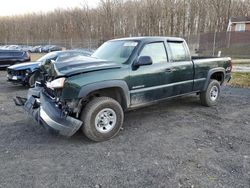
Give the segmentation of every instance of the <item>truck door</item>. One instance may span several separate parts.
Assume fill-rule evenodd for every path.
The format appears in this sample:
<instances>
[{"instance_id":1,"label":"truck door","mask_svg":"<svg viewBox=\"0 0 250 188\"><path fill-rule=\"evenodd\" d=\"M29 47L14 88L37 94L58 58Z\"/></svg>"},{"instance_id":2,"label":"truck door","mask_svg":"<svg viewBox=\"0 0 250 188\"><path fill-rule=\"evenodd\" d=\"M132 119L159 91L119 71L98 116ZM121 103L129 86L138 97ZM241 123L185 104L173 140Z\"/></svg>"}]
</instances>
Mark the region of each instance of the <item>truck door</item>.
<instances>
[{"instance_id":1,"label":"truck door","mask_svg":"<svg viewBox=\"0 0 250 188\"><path fill-rule=\"evenodd\" d=\"M168 60L164 41L159 42L154 42L145 44L142 49L139 53L138 58L141 56L150 56L152 60L152 65L141 66L135 69L132 68L130 75L129 84L131 101L131 105L134 106L146 103L160 99L164 97L164 92L162 87L165 83L165 75L166 75L165 71L166 65Z\"/></svg>"},{"instance_id":2,"label":"truck door","mask_svg":"<svg viewBox=\"0 0 250 188\"><path fill-rule=\"evenodd\" d=\"M172 83L172 84L173 89L171 94L172 96L179 95L186 93L192 92L193 88L193 84L194 70L193 63L191 59L189 50L185 41L167 41L167 49L170 56L169 68L169 72L171 72L171 77L166 76L165 79L165 83L167 84Z\"/></svg>"}]
</instances>

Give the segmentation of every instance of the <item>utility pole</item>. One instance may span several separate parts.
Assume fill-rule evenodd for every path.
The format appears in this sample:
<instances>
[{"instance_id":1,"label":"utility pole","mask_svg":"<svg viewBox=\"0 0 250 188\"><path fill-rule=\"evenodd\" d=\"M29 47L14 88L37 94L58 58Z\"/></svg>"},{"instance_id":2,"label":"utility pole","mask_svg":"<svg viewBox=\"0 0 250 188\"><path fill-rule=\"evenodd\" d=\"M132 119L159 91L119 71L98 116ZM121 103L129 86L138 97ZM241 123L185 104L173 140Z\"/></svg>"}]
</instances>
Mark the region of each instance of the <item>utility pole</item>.
<instances>
[{"instance_id":1,"label":"utility pole","mask_svg":"<svg viewBox=\"0 0 250 188\"><path fill-rule=\"evenodd\" d=\"M214 33L213 46L213 57L215 55L215 51L216 43L216 29Z\"/></svg>"}]
</instances>

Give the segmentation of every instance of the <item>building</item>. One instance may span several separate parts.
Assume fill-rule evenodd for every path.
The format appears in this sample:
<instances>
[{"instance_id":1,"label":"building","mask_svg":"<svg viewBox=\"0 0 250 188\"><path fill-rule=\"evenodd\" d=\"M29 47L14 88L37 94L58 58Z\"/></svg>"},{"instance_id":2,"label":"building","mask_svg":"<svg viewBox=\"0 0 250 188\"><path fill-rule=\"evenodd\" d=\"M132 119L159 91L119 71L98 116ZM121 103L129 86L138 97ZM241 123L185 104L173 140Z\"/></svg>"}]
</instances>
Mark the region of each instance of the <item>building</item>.
<instances>
[{"instance_id":1,"label":"building","mask_svg":"<svg viewBox=\"0 0 250 188\"><path fill-rule=\"evenodd\" d=\"M232 17L230 18L227 30L229 32L239 32L250 31L250 16L246 17Z\"/></svg>"}]
</instances>

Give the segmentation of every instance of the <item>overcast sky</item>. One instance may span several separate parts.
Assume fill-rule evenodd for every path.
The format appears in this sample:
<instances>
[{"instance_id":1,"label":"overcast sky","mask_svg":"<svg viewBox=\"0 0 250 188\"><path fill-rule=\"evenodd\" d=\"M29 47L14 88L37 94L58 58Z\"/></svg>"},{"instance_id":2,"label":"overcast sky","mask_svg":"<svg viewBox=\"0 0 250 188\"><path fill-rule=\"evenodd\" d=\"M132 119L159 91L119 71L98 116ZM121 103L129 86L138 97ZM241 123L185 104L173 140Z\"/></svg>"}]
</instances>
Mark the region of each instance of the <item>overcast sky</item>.
<instances>
[{"instance_id":1,"label":"overcast sky","mask_svg":"<svg viewBox=\"0 0 250 188\"><path fill-rule=\"evenodd\" d=\"M89 4L90 7L94 7L98 5L99 0L3 0L1 3L0 10L0 16L12 15L23 14L33 12L44 12L51 11L57 8L67 8L78 7L85 1Z\"/></svg>"}]
</instances>

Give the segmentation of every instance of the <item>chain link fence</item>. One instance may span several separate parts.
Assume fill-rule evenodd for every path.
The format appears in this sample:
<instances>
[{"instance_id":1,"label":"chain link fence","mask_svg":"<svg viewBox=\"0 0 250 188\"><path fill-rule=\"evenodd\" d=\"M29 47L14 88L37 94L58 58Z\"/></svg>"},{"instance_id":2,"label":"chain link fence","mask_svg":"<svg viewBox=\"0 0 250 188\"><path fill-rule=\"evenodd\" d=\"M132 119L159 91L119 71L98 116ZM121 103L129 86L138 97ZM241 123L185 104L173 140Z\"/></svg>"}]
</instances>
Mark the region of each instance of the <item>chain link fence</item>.
<instances>
[{"instance_id":1,"label":"chain link fence","mask_svg":"<svg viewBox=\"0 0 250 188\"><path fill-rule=\"evenodd\" d=\"M220 32L206 33L202 33L198 35L192 35L185 37L190 49L192 55L207 56L217 56L220 51L221 56L228 56L234 58L246 59L250 59L250 31L246 31L244 32ZM18 45L35 46L56 45L62 47L66 49L75 49L79 48L86 49L95 49L99 47L105 41L98 39L91 39L81 40L83 39L76 40L72 39L56 40L49 39L47 40L28 40L20 42L21 41L4 41L0 42L0 46L7 45Z\"/></svg>"},{"instance_id":2,"label":"chain link fence","mask_svg":"<svg viewBox=\"0 0 250 188\"><path fill-rule=\"evenodd\" d=\"M83 40L79 39L79 40L68 39L60 40L49 39L47 40L34 40L18 41L13 40L9 41L5 40L7 41L0 42L0 45L3 46L17 45L24 46L29 46L33 47L38 46L55 45L66 49L79 49L77 48L86 49L95 49L99 47L104 41L95 39L87 39Z\"/></svg>"},{"instance_id":3,"label":"chain link fence","mask_svg":"<svg viewBox=\"0 0 250 188\"><path fill-rule=\"evenodd\" d=\"M204 33L197 35L192 35L188 37L186 37L187 42L190 48L191 53L193 54L197 54L201 56L217 56L220 52L222 57L223 56L228 56L234 58L250 59L250 31L246 31L244 32L222 32Z\"/></svg>"}]
</instances>

